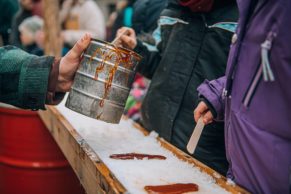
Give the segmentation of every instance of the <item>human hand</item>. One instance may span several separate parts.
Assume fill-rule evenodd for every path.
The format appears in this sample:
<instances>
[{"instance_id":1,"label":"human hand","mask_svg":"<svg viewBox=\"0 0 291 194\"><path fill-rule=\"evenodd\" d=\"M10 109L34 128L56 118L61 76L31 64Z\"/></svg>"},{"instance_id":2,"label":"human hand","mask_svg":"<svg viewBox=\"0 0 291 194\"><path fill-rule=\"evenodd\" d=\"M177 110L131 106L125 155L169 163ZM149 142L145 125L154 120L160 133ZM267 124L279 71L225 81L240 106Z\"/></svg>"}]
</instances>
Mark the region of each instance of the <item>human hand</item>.
<instances>
[{"instance_id":1,"label":"human hand","mask_svg":"<svg viewBox=\"0 0 291 194\"><path fill-rule=\"evenodd\" d=\"M136 46L137 44L137 40L135 31L131 28L125 27L121 27L123 28L118 29L116 36L116 37L120 37L118 41L117 39L117 45L120 46L133 50Z\"/></svg>"},{"instance_id":2,"label":"human hand","mask_svg":"<svg viewBox=\"0 0 291 194\"><path fill-rule=\"evenodd\" d=\"M90 42L91 38L90 34L85 34L64 57L63 56L60 62L59 71L58 81L56 91L60 92L64 92L69 91L73 83L73 80L76 72L79 66L79 65L83 51L87 48Z\"/></svg>"},{"instance_id":3,"label":"human hand","mask_svg":"<svg viewBox=\"0 0 291 194\"><path fill-rule=\"evenodd\" d=\"M199 118L203 116L203 121L205 125L208 124L212 123L214 118L213 117L212 113L211 112L205 102L201 101L198 105L194 111L194 118L196 123L198 122Z\"/></svg>"}]
</instances>

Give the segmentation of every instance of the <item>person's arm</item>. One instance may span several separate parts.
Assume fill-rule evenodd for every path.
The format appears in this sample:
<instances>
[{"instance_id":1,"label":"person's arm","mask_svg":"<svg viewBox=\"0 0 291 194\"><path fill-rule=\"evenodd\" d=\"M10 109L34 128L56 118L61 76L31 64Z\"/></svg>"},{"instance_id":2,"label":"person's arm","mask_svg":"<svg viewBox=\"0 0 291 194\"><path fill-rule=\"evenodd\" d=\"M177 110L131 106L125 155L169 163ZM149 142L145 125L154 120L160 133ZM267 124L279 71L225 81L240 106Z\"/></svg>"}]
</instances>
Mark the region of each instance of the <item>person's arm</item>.
<instances>
[{"instance_id":1,"label":"person's arm","mask_svg":"<svg viewBox=\"0 0 291 194\"><path fill-rule=\"evenodd\" d=\"M9 104L22 108L35 110L40 109L45 109L45 103L50 104L56 104L60 102L64 95L64 92L69 91L73 82L74 75L77 70L82 52L87 47L90 42L90 37L87 33L83 38L79 40L73 48L69 51L67 55L60 59L49 56L40 57L33 55L31 55L13 46L8 46L0 48L0 101Z\"/></svg>"},{"instance_id":2,"label":"person's arm","mask_svg":"<svg viewBox=\"0 0 291 194\"><path fill-rule=\"evenodd\" d=\"M196 122L197 122L200 117L203 116L205 125L206 124L210 123L214 120L212 119L223 120L224 116L224 108L225 102L222 95L224 87L225 87L226 78L225 76L218 79L210 81L207 80L198 87L197 90L199 92L199 96L202 100L194 111L194 118Z\"/></svg>"},{"instance_id":3,"label":"person's arm","mask_svg":"<svg viewBox=\"0 0 291 194\"><path fill-rule=\"evenodd\" d=\"M118 30L116 36L119 37L120 35L120 44L124 47L133 50L142 56L143 58L137 68L137 72L141 73L144 76L150 79L151 79L161 59L160 53L158 48L160 44L159 44L155 50L150 50L150 45L146 46L140 41L136 38L136 35L134 30L130 28L123 27ZM124 33L125 29L128 33Z\"/></svg>"}]
</instances>

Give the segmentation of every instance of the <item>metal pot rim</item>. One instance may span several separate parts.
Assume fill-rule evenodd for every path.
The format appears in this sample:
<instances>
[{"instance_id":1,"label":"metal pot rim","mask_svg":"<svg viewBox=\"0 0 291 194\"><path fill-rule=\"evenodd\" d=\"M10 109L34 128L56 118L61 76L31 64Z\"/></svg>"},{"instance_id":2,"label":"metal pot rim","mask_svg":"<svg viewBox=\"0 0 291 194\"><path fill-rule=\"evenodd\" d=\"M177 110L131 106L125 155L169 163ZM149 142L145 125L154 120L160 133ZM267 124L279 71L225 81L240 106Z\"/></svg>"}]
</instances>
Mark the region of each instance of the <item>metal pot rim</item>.
<instances>
[{"instance_id":1,"label":"metal pot rim","mask_svg":"<svg viewBox=\"0 0 291 194\"><path fill-rule=\"evenodd\" d=\"M143 57L137 53L129 49L122 47L117 47L122 50L126 53L131 53L135 56L134 57L138 58L138 60L141 60ZM110 46L114 49L116 48L116 46L108 42L94 38L91 38L91 41L100 42L102 43Z\"/></svg>"}]
</instances>

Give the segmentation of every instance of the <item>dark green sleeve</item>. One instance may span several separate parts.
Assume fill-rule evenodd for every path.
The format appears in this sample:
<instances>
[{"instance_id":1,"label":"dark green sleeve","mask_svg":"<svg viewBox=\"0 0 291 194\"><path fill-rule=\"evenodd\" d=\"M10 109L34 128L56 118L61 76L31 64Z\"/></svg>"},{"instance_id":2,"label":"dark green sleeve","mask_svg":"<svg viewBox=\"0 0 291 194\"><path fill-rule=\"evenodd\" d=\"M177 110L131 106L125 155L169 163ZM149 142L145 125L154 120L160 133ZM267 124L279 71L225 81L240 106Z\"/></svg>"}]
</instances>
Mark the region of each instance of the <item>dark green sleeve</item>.
<instances>
[{"instance_id":1,"label":"dark green sleeve","mask_svg":"<svg viewBox=\"0 0 291 194\"><path fill-rule=\"evenodd\" d=\"M51 67L54 61L54 57L44 56L45 57L40 57L33 55L31 55L15 47L11 46L7 46L5 47L0 47L0 102L10 104L21 108L34 110L41 109L45 109L45 104L48 82L49 75Z\"/></svg>"}]
</instances>

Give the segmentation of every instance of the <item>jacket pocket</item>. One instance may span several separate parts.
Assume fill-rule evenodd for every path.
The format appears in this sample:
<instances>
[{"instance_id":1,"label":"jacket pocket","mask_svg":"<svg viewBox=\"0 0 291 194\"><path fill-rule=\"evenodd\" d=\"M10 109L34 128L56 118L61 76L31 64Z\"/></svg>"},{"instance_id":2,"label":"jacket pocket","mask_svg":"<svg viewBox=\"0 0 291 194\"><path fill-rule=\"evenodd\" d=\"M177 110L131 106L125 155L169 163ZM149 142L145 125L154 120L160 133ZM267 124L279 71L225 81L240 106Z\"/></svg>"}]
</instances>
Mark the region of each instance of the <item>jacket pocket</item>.
<instances>
[{"instance_id":1,"label":"jacket pocket","mask_svg":"<svg viewBox=\"0 0 291 194\"><path fill-rule=\"evenodd\" d=\"M275 79L275 77L272 70L269 58L270 50L271 50L273 41L277 34L271 31L272 32L269 32L266 39L261 45L261 60L259 66L258 66L255 74L247 90L243 99L243 104L245 107L249 107L252 100L255 94L259 84L263 78L265 82L273 82Z\"/></svg>"}]
</instances>

